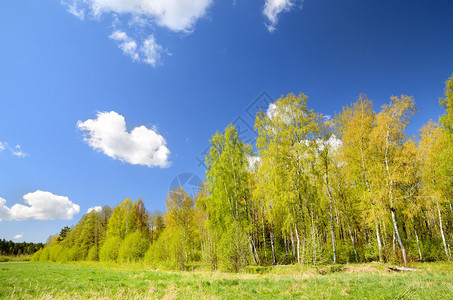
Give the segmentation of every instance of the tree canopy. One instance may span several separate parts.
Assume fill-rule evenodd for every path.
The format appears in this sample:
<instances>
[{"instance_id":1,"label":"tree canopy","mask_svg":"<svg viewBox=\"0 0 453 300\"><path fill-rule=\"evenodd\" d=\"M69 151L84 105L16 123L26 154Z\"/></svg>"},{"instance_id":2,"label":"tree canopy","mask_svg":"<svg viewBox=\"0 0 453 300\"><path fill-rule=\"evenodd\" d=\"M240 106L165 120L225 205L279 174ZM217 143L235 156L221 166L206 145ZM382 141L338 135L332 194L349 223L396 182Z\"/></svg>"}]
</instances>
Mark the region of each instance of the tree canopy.
<instances>
[{"instance_id":1,"label":"tree canopy","mask_svg":"<svg viewBox=\"0 0 453 300\"><path fill-rule=\"evenodd\" d=\"M431 260L450 260L453 229L453 76L446 81L445 96L439 100L445 112L437 122L431 121L422 128L418 136L407 136L406 129L416 111L414 98L406 95L394 96L376 111L371 100L362 94L333 118L318 113L309 108L307 96L290 94L282 97L256 116L255 129L258 135L255 146L242 141L237 128L232 123L212 137L206 160L206 178L197 195L190 195L180 187L167 193L166 213L147 211L141 198L135 201L126 199L112 209L106 205L100 212L93 211L87 214L72 228L65 227L33 256L35 260L92 260L117 261L121 263L142 262L156 268L164 267L184 270L191 266L204 265L212 269L221 268L237 272L249 265L342 263L375 261L400 262Z\"/></svg>"}]
</instances>

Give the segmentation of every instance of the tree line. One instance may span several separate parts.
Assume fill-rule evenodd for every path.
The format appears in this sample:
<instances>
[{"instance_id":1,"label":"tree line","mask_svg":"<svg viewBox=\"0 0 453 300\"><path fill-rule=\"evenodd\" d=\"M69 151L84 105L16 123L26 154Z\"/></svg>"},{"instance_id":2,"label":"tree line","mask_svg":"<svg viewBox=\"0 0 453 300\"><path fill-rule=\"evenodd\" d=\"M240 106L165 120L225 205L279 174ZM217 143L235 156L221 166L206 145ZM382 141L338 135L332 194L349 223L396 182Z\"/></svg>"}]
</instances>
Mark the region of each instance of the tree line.
<instances>
[{"instance_id":1,"label":"tree line","mask_svg":"<svg viewBox=\"0 0 453 300\"><path fill-rule=\"evenodd\" d=\"M44 244L42 243L16 242L14 242L10 240L8 241L4 239L0 239L0 255L7 256L31 255L43 248L44 248Z\"/></svg>"},{"instance_id":2,"label":"tree line","mask_svg":"<svg viewBox=\"0 0 453 300\"><path fill-rule=\"evenodd\" d=\"M308 108L308 96L290 94L277 100L266 112L261 111L256 115L255 129L258 134L255 146L242 141L236 128L231 124L222 132L218 132L212 137L210 150L206 157L206 178L197 195L191 196L181 188L169 192L166 202L166 212L147 212L141 199L134 201L127 199L113 209L108 207L86 214L74 228L66 228L51 240L44 249L35 254L34 259L46 261L93 260L126 262L139 261L151 266L184 269L193 264L209 266L213 270L219 267L237 271L248 265L345 263L374 261L391 262L450 260L453 235L453 75L446 83L444 96L439 103L446 110L438 122L432 121L422 127L417 136L407 136L406 129L416 111L414 98L404 95L391 97L389 102L376 111L371 100L363 94L331 119Z\"/></svg>"}]
</instances>

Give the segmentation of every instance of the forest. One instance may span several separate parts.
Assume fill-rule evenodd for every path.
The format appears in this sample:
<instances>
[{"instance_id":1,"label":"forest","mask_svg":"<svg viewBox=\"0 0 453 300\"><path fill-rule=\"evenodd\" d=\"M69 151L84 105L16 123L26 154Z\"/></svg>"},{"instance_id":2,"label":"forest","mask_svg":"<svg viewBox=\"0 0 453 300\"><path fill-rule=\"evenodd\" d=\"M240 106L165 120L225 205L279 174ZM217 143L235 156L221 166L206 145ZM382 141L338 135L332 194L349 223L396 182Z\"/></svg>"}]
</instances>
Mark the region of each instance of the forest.
<instances>
[{"instance_id":1,"label":"forest","mask_svg":"<svg viewBox=\"0 0 453 300\"><path fill-rule=\"evenodd\" d=\"M63 228L60 233L50 238L45 247L34 254L34 261L108 261L121 263L138 262L153 268L186 270L191 266L202 266L214 270L219 269L237 272L250 265L259 265L348 263L378 261L404 264L413 261L427 261L450 260L453 236L453 76L446 81L444 95L439 102L445 111L438 121L431 121L422 127L416 136L407 136L406 128L417 111L413 97L405 95L391 97L389 102L375 110L372 101L362 94L355 101L331 118L309 109L307 96L290 94L275 101L266 112L261 111L256 115L255 129L258 134L255 146L241 141L237 129L231 124L222 132L217 132L210 141L210 150L205 159L207 167L206 178L197 195L191 196L181 188L168 193L165 213L147 211L142 199L135 200L127 199L112 208L107 206L84 215L76 226Z\"/></svg>"},{"instance_id":2,"label":"forest","mask_svg":"<svg viewBox=\"0 0 453 300\"><path fill-rule=\"evenodd\" d=\"M8 241L4 239L0 239L0 255L9 256L31 255L42 248L44 248L44 244L42 243L38 243L18 242L14 242L10 240Z\"/></svg>"}]
</instances>

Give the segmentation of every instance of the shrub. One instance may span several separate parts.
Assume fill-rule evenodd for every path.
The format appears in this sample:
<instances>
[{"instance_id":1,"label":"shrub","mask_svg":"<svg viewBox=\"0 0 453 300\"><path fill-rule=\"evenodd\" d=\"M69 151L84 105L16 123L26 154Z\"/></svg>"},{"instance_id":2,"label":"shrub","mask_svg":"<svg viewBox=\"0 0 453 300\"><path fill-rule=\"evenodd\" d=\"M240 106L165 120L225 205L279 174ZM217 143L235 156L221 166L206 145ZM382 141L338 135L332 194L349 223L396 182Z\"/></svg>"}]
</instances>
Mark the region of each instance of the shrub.
<instances>
[{"instance_id":1,"label":"shrub","mask_svg":"<svg viewBox=\"0 0 453 300\"><path fill-rule=\"evenodd\" d=\"M39 250L33 254L32 259L30 260L34 261L38 261L40 260L40 256L43 250L44 249L41 249Z\"/></svg>"},{"instance_id":2,"label":"shrub","mask_svg":"<svg viewBox=\"0 0 453 300\"><path fill-rule=\"evenodd\" d=\"M120 238L115 236L110 236L112 237L107 238L100 250L99 257L101 261L117 261L119 249L121 245L121 240Z\"/></svg>"},{"instance_id":3,"label":"shrub","mask_svg":"<svg viewBox=\"0 0 453 300\"><path fill-rule=\"evenodd\" d=\"M46 248L43 248L41 253L39 257L39 261L43 262L45 261L49 261L50 259L50 252L48 247L44 247Z\"/></svg>"},{"instance_id":4,"label":"shrub","mask_svg":"<svg viewBox=\"0 0 453 300\"><path fill-rule=\"evenodd\" d=\"M70 257L69 258L70 253L69 255L70 250L64 247L63 247L62 251L61 251L59 256L58 257L58 261L61 262L68 262Z\"/></svg>"},{"instance_id":5,"label":"shrub","mask_svg":"<svg viewBox=\"0 0 453 300\"><path fill-rule=\"evenodd\" d=\"M168 257L168 253L167 250L165 246L163 235L161 235L149 248L145 254L145 259L144 257L145 264L152 266L154 268L158 268L156 267L161 266L167 261Z\"/></svg>"},{"instance_id":6,"label":"shrub","mask_svg":"<svg viewBox=\"0 0 453 300\"><path fill-rule=\"evenodd\" d=\"M223 233L218 250L220 259L224 266L231 270L231 269L235 272L237 272L243 268L248 262L249 250L248 240L246 235L243 231L238 221L233 221L232 225Z\"/></svg>"},{"instance_id":7,"label":"shrub","mask_svg":"<svg viewBox=\"0 0 453 300\"><path fill-rule=\"evenodd\" d=\"M98 247L95 245L89 249L87 256L87 260L90 261L97 261L99 260Z\"/></svg>"},{"instance_id":8,"label":"shrub","mask_svg":"<svg viewBox=\"0 0 453 300\"><path fill-rule=\"evenodd\" d=\"M118 260L121 262L137 261L142 260L149 246L149 242L141 232L137 231L126 236L119 249L118 256Z\"/></svg>"},{"instance_id":9,"label":"shrub","mask_svg":"<svg viewBox=\"0 0 453 300\"><path fill-rule=\"evenodd\" d=\"M56 245L52 245L54 246L49 247L49 254L50 260L55 262L58 261L59 261L59 257L64 247L58 244Z\"/></svg>"}]
</instances>

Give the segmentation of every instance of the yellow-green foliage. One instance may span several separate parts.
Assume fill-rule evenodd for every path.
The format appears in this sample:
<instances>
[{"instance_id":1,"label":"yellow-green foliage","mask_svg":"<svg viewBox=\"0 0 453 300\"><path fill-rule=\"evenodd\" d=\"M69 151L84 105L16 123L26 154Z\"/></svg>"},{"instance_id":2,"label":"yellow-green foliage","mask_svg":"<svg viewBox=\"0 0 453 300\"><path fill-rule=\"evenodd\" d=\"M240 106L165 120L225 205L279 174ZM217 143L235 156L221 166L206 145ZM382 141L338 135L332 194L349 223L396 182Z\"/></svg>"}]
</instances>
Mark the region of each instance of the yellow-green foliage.
<instances>
[{"instance_id":1,"label":"yellow-green foliage","mask_svg":"<svg viewBox=\"0 0 453 300\"><path fill-rule=\"evenodd\" d=\"M72 228L66 227L56 236L50 239L48 245L32 257L36 261L94 261L145 264L157 268L167 268L183 270L202 264L213 270L220 268L238 271L249 265L344 263L373 261L407 263L415 261L451 259L453 228L453 120L453 76L447 82L441 104L446 110L439 123L431 122L422 128L420 136L407 137L406 129L416 109L414 99L409 96L391 97L388 103L375 110L372 100L361 94L356 102L346 107L333 119L309 109L308 96L289 94L275 101L268 110L257 113L255 127L258 134L255 146L240 139L242 134L232 123L212 137L206 160L206 179L198 195L190 195L180 187L167 194L165 215L157 211L151 215L147 212L141 199L134 201L127 199L115 206L114 211L105 206L102 211L88 213ZM258 150L257 157L253 146Z\"/></svg>"},{"instance_id":2,"label":"yellow-green foliage","mask_svg":"<svg viewBox=\"0 0 453 300\"><path fill-rule=\"evenodd\" d=\"M94 246L91 247L88 252L87 259L89 261L95 261L99 260L99 256L98 249L95 244Z\"/></svg>"},{"instance_id":3,"label":"yellow-green foliage","mask_svg":"<svg viewBox=\"0 0 453 300\"><path fill-rule=\"evenodd\" d=\"M121 241L122 242L120 238L116 236L112 236L112 237L107 238L100 250L100 252L99 256L101 261L116 261L118 256L119 249L121 245Z\"/></svg>"},{"instance_id":4,"label":"yellow-green foliage","mask_svg":"<svg viewBox=\"0 0 453 300\"><path fill-rule=\"evenodd\" d=\"M226 231L223 233L218 250L218 255L221 259L222 264L228 269L236 272L240 271L243 267L247 265L250 260L249 254L250 250L248 249L249 245L246 235L240 225L237 221L233 221Z\"/></svg>"},{"instance_id":5,"label":"yellow-green foliage","mask_svg":"<svg viewBox=\"0 0 453 300\"><path fill-rule=\"evenodd\" d=\"M160 236L158 240L153 243L149 248L146 253L144 259L145 264L157 268L164 265L168 257L168 252L165 241L166 239L166 233L164 230L164 233Z\"/></svg>"},{"instance_id":6,"label":"yellow-green foliage","mask_svg":"<svg viewBox=\"0 0 453 300\"><path fill-rule=\"evenodd\" d=\"M127 235L124 241L122 241L118 254L118 261L122 262L137 261L142 260L149 246L149 242L143 234L143 233L137 231L128 235Z\"/></svg>"}]
</instances>

